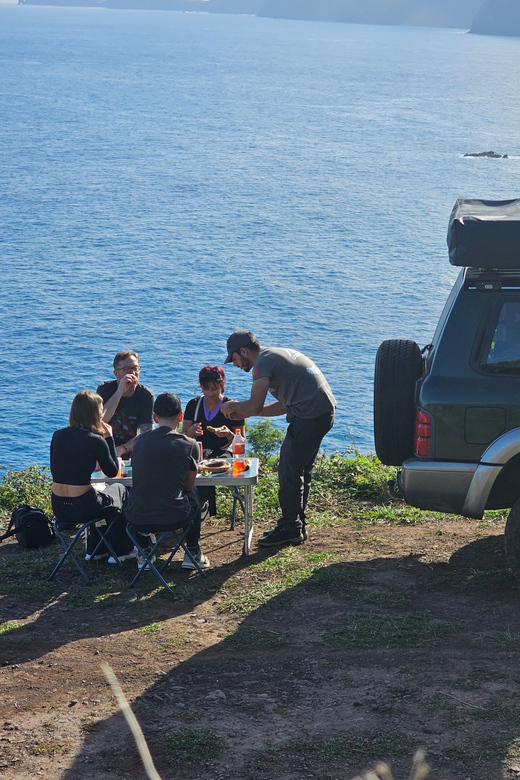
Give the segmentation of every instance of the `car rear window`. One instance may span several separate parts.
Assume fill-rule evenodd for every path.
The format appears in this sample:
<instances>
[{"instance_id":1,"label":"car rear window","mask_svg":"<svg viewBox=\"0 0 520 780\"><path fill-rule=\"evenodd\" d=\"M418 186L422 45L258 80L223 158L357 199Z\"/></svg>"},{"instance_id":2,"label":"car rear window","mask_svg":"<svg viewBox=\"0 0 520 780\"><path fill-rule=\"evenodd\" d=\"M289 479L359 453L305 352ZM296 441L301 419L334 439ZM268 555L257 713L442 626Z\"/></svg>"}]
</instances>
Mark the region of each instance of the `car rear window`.
<instances>
[{"instance_id":1,"label":"car rear window","mask_svg":"<svg viewBox=\"0 0 520 780\"><path fill-rule=\"evenodd\" d=\"M520 300L503 301L495 310L493 317L483 342L479 363L480 370L486 373L499 374L520 374Z\"/></svg>"}]
</instances>

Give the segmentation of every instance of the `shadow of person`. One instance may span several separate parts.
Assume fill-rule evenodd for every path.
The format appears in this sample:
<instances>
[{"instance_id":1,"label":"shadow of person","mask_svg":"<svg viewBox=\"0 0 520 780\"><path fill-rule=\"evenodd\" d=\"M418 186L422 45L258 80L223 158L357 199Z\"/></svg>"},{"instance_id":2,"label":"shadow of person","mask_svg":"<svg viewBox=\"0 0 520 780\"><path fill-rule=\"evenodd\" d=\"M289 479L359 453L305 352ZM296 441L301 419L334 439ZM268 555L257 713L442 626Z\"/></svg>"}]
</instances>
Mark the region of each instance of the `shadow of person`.
<instances>
[{"instance_id":1,"label":"shadow of person","mask_svg":"<svg viewBox=\"0 0 520 780\"><path fill-rule=\"evenodd\" d=\"M123 571L104 562L89 563L90 587L84 584L75 568L67 562L54 581L48 583L47 578L59 554L57 545L36 550L25 550L14 544L4 545L0 552L0 625L4 625L0 662L4 666L20 664L41 658L64 645L86 639L99 639L108 635L116 635L151 623L181 616L224 587L226 581L252 562L239 553L234 560L228 548L240 550L236 542L237 532L208 531L204 540L214 554L225 558L225 562L211 567L204 580L196 572L181 570L182 556L179 552L164 574L175 593L167 594L151 572L145 572L134 589L128 587L135 573L135 560L125 562ZM166 543L163 552L169 549Z\"/></svg>"},{"instance_id":2,"label":"shadow of person","mask_svg":"<svg viewBox=\"0 0 520 780\"><path fill-rule=\"evenodd\" d=\"M412 752L421 745L427 749L433 769L447 780L463 777L486 780L501 773L509 747L518 736L516 696L520 693L517 671L520 640L509 646L505 637L512 620L517 619L517 587L504 575L500 611L484 582L482 589L465 592L459 585L467 569L458 559L473 558L473 545L487 547L482 539L445 563L424 562L419 555L337 563L328 555L315 555L312 567L312 555L297 549L265 559L253 568L255 581L242 590L240 572L234 587L192 614L202 649L194 642L180 654L174 638L182 636L187 624L171 621L162 656L152 644L138 650L143 667L155 681L143 688L135 684L125 659L106 656L126 689L162 777L257 778L352 777L377 759L391 760L396 778L408 773ZM111 714L97 718L74 761L61 775L62 780L76 780L88 773L89 778L144 778L132 739L114 703ZM103 686L101 672L93 669L99 688ZM506 708L512 705L515 716L507 719Z\"/></svg>"}]
</instances>

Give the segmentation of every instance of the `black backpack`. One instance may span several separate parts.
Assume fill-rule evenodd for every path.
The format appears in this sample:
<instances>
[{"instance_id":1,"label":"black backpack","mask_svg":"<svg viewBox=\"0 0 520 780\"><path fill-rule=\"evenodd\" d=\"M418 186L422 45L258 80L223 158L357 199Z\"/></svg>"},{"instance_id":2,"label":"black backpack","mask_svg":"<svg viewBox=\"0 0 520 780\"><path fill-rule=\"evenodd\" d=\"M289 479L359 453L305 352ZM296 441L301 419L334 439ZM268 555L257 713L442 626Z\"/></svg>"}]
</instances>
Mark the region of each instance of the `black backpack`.
<instances>
[{"instance_id":1,"label":"black backpack","mask_svg":"<svg viewBox=\"0 0 520 780\"><path fill-rule=\"evenodd\" d=\"M50 522L43 511L29 505L25 504L13 511L7 532L0 536L0 542L9 537L15 535L17 541L24 548L32 549L48 544L54 539L55 535L54 531Z\"/></svg>"}]
</instances>

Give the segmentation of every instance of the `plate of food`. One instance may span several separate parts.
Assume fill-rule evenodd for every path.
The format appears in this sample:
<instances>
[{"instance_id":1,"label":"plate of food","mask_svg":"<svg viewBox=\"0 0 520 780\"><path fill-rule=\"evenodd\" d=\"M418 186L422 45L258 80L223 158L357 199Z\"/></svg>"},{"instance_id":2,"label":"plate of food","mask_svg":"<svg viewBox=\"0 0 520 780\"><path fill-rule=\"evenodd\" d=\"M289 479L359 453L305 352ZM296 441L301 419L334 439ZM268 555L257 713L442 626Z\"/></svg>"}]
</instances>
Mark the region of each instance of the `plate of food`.
<instances>
[{"instance_id":1,"label":"plate of food","mask_svg":"<svg viewBox=\"0 0 520 780\"><path fill-rule=\"evenodd\" d=\"M228 460L216 458L199 461L198 467L199 473L215 473L215 474L228 472L231 468L231 464Z\"/></svg>"}]
</instances>

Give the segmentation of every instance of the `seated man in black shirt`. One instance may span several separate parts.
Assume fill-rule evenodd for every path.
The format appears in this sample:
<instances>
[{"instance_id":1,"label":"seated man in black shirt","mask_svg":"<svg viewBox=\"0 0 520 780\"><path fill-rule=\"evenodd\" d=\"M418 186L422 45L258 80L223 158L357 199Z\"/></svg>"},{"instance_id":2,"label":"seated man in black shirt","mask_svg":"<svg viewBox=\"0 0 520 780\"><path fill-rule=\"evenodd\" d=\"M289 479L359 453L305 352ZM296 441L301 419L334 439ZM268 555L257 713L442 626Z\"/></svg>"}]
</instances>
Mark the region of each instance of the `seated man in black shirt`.
<instances>
[{"instance_id":1,"label":"seated man in black shirt","mask_svg":"<svg viewBox=\"0 0 520 780\"><path fill-rule=\"evenodd\" d=\"M116 446L116 454L123 458L129 456L132 451L133 441L141 424L152 424L153 393L146 387L139 383L140 368L138 354L132 350L126 350L116 354L113 363L115 380L105 382L98 387L97 392L102 398L104 403L103 420L111 425Z\"/></svg>"},{"instance_id":2,"label":"seated man in black shirt","mask_svg":"<svg viewBox=\"0 0 520 780\"><path fill-rule=\"evenodd\" d=\"M185 526L193 517L194 525L186 539L187 547L202 568L210 566L207 558L199 548L200 528L200 507L195 482L200 454L198 443L177 431L182 418L181 404L177 395L165 392L156 398L153 409L153 417L159 428L140 434L135 440L132 456L133 483L125 509L126 519L143 535ZM194 564L186 554L181 568L194 569Z\"/></svg>"}]
</instances>

